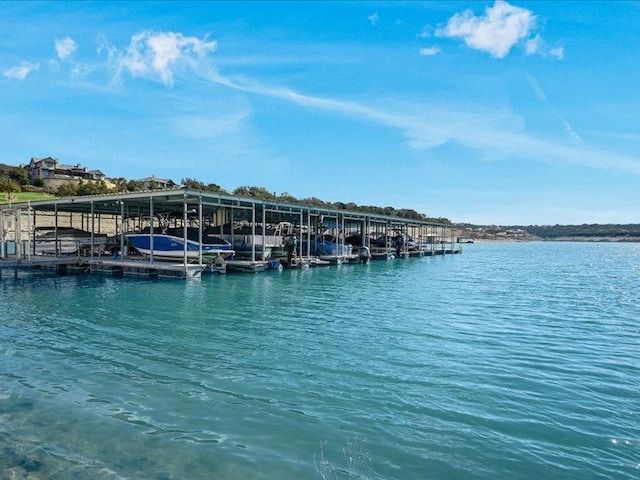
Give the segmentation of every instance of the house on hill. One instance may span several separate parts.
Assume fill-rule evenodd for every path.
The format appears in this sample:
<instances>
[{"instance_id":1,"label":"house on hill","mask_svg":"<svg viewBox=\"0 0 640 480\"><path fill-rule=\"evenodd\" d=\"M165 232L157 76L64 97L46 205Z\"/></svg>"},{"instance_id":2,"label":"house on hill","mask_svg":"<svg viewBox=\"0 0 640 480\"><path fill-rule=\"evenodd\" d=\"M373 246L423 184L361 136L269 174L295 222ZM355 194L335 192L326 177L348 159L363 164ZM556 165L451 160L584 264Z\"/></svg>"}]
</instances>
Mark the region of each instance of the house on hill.
<instances>
[{"instance_id":1,"label":"house on hill","mask_svg":"<svg viewBox=\"0 0 640 480\"><path fill-rule=\"evenodd\" d=\"M70 183L76 183L80 180L97 182L106 180L106 175L99 170L90 170L80 164L72 165L67 165L61 164L58 160L51 157L39 158L32 157L29 164L24 167L31 181L38 179L43 180L44 186L53 191L62 185Z\"/></svg>"},{"instance_id":2,"label":"house on hill","mask_svg":"<svg viewBox=\"0 0 640 480\"><path fill-rule=\"evenodd\" d=\"M176 188L178 185L170 179L164 179L153 176L147 177L143 179L139 180L143 190L155 190L159 189L163 190Z\"/></svg>"}]
</instances>

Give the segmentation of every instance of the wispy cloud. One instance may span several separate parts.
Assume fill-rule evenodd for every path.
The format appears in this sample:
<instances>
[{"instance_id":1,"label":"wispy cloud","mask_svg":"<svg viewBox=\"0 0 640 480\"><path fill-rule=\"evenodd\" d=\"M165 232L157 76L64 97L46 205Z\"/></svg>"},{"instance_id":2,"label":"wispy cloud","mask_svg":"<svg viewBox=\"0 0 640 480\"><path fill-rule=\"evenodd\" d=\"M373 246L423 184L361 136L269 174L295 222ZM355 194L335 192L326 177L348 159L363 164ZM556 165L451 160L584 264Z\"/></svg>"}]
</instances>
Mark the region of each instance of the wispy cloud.
<instances>
[{"instance_id":1,"label":"wispy cloud","mask_svg":"<svg viewBox=\"0 0 640 480\"><path fill-rule=\"evenodd\" d=\"M437 55L441 51L439 47L435 46L431 47L420 48L419 53L420 55L425 56L433 56Z\"/></svg>"},{"instance_id":2,"label":"wispy cloud","mask_svg":"<svg viewBox=\"0 0 640 480\"><path fill-rule=\"evenodd\" d=\"M228 137L229 136L245 130L245 124L251 113L250 109L246 107L241 108L221 111L213 113L213 111L206 115L185 114L172 117L174 123L178 132L184 136L196 139L207 139Z\"/></svg>"},{"instance_id":3,"label":"wispy cloud","mask_svg":"<svg viewBox=\"0 0 640 480\"><path fill-rule=\"evenodd\" d=\"M367 18L371 24L375 26L378 22L379 21L379 17L377 13L370 14Z\"/></svg>"},{"instance_id":4,"label":"wispy cloud","mask_svg":"<svg viewBox=\"0 0 640 480\"><path fill-rule=\"evenodd\" d=\"M536 18L530 10L513 6L503 0L496 0L493 7L486 7L484 16L475 16L471 9L457 14L450 18L445 28L437 30L436 35L449 38L461 38L471 48L487 52L495 58L502 58L506 56L514 45L528 37L536 22Z\"/></svg>"},{"instance_id":5,"label":"wispy cloud","mask_svg":"<svg viewBox=\"0 0 640 480\"><path fill-rule=\"evenodd\" d=\"M564 49L561 47L557 47L550 50L549 51L549 55L553 56L561 60L564 58Z\"/></svg>"},{"instance_id":6,"label":"wispy cloud","mask_svg":"<svg viewBox=\"0 0 640 480\"><path fill-rule=\"evenodd\" d=\"M532 38L528 39L525 44L525 53L528 55L539 54L545 57L554 57L560 60L564 59L564 50L562 47L550 48L547 46L545 42L540 35L537 35Z\"/></svg>"},{"instance_id":7,"label":"wispy cloud","mask_svg":"<svg viewBox=\"0 0 640 480\"><path fill-rule=\"evenodd\" d=\"M133 36L128 46L122 51L112 46L103 43L98 51L106 50L115 70L115 78L119 80L124 72L128 73L133 77L143 77L157 79L167 86L173 86L175 70L182 67L196 68L200 60L216 49L218 43L214 40L200 39L190 36L185 36L180 33L144 31Z\"/></svg>"},{"instance_id":8,"label":"wispy cloud","mask_svg":"<svg viewBox=\"0 0 640 480\"><path fill-rule=\"evenodd\" d=\"M427 25L420 31L417 36L419 38L430 38L432 35L432 30L431 26Z\"/></svg>"},{"instance_id":9,"label":"wispy cloud","mask_svg":"<svg viewBox=\"0 0 640 480\"><path fill-rule=\"evenodd\" d=\"M540 85L537 79L531 75L527 74L525 77L527 81L531 87L538 100L547 102L547 96Z\"/></svg>"},{"instance_id":10,"label":"wispy cloud","mask_svg":"<svg viewBox=\"0 0 640 480\"><path fill-rule=\"evenodd\" d=\"M576 132L570 124L566 119L562 119L562 124L564 129L574 141L578 143L582 143L583 139Z\"/></svg>"},{"instance_id":11,"label":"wispy cloud","mask_svg":"<svg viewBox=\"0 0 640 480\"><path fill-rule=\"evenodd\" d=\"M370 107L359 103L302 94L290 89L266 86L245 80L233 80L211 70L205 76L211 81L239 91L277 98L309 108L333 112L343 115L388 126L400 130L407 140L408 147L415 149L429 149L451 142L456 142L473 149L488 159L525 158L534 161L569 163L596 168L618 170L640 175L640 159L568 143L559 140L554 142L523 131L518 117L511 114L487 112L470 113L455 110L450 106L439 108L433 105L422 105L419 112L395 107L391 110ZM571 128L567 121L563 126ZM580 138L574 131L574 139Z\"/></svg>"},{"instance_id":12,"label":"wispy cloud","mask_svg":"<svg viewBox=\"0 0 640 480\"><path fill-rule=\"evenodd\" d=\"M538 35L537 35L532 38L528 39L525 44L525 51L527 55L532 55L536 53L540 50L542 43L542 38Z\"/></svg>"},{"instance_id":13,"label":"wispy cloud","mask_svg":"<svg viewBox=\"0 0 640 480\"><path fill-rule=\"evenodd\" d=\"M63 61L67 59L77 50L78 46L74 40L69 37L62 39L56 40L55 44L55 48L58 58Z\"/></svg>"},{"instance_id":14,"label":"wispy cloud","mask_svg":"<svg viewBox=\"0 0 640 480\"><path fill-rule=\"evenodd\" d=\"M19 65L8 68L3 73L4 77L13 78L22 81L33 71L37 71L39 68L39 64L35 64L25 61L21 61Z\"/></svg>"},{"instance_id":15,"label":"wispy cloud","mask_svg":"<svg viewBox=\"0 0 640 480\"><path fill-rule=\"evenodd\" d=\"M553 115L558 118L564 130L570 137L574 142L578 143L582 143L583 139L573 128L570 123L557 112L556 109L552 109ZM536 96L541 102L548 103L548 98L537 79L531 75L527 74L525 77L527 81L531 87L533 91Z\"/></svg>"}]
</instances>

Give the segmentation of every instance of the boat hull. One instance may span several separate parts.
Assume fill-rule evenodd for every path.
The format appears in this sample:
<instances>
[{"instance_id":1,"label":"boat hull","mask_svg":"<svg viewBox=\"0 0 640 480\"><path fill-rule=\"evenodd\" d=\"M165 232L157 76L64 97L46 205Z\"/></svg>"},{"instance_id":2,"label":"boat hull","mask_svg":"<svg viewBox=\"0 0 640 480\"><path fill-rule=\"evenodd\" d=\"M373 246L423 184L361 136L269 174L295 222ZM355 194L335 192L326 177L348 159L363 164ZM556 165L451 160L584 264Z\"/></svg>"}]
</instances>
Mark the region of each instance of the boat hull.
<instances>
[{"instance_id":1,"label":"boat hull","mask_svg":"<svg viewBox=\"0 0 640 480\"><path fill-rule=\"evenodd\" d=\"M130 234L125 236L130 244L143 255L151 255L152 252L155 257L173 259L180 259L184 258L185 252L185 243L184 239L175 236L163 234L153 234L153 251L151 248L151 234ZM201 244L191 240L186 240L186 256L190 259L198 259L201 249L203 256L210 257L214 257L218 255L227 256L234 254L230 244Z\"/></svg>"}]
</instances>

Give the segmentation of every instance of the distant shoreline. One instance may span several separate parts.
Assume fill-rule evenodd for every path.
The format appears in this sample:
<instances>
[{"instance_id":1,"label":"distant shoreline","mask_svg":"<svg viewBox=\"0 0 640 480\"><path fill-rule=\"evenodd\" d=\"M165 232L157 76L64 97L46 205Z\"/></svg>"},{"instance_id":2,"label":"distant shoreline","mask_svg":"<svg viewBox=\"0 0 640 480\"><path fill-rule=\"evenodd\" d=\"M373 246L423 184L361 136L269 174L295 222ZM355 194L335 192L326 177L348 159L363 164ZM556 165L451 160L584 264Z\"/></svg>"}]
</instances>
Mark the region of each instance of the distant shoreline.
<instances>
[{"instance_id":1,"label":"distant shoreline","mask_svg":"<svg viewBox=\"0 0 640 480\"><path fill-rule=\"evenodd\" d=\"M499 237L491 238L473 238L474 242L472 243L508 243L531 242L539 241L540 242L570 242L593 243L640 243L640 237L570 237L547 238L532 237L522 238L503 238ZM465 244L464 242L460 244Z\"/></svg>"}]
</instances>

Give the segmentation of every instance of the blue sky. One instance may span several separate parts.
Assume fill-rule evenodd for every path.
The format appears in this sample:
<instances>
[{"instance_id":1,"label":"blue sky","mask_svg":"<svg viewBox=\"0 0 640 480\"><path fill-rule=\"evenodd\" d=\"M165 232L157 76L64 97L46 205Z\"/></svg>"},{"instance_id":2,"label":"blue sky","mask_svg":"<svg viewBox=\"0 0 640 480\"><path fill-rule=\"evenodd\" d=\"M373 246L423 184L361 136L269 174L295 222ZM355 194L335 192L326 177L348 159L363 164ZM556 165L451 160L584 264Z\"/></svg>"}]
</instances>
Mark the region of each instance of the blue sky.
<instances>
[{"instance_id":1,"label":"blue sky","mask_svg":"<svg viewBox=\"0 0 640 480\"><path fill-rule=\"evenodd\" d=\"M640 223L640 35L640 2L490 2L45 2L3 2L0 6L0 135L2 163L22 164L34 157L52 156L67 164L79 163L114 177L139 178L153 175L178 181L187 176L231 190L242 185L261 185L274 192L360 204L410 208L457 222L506 225L523 224Z\"/></svg>"}]
</instances>

